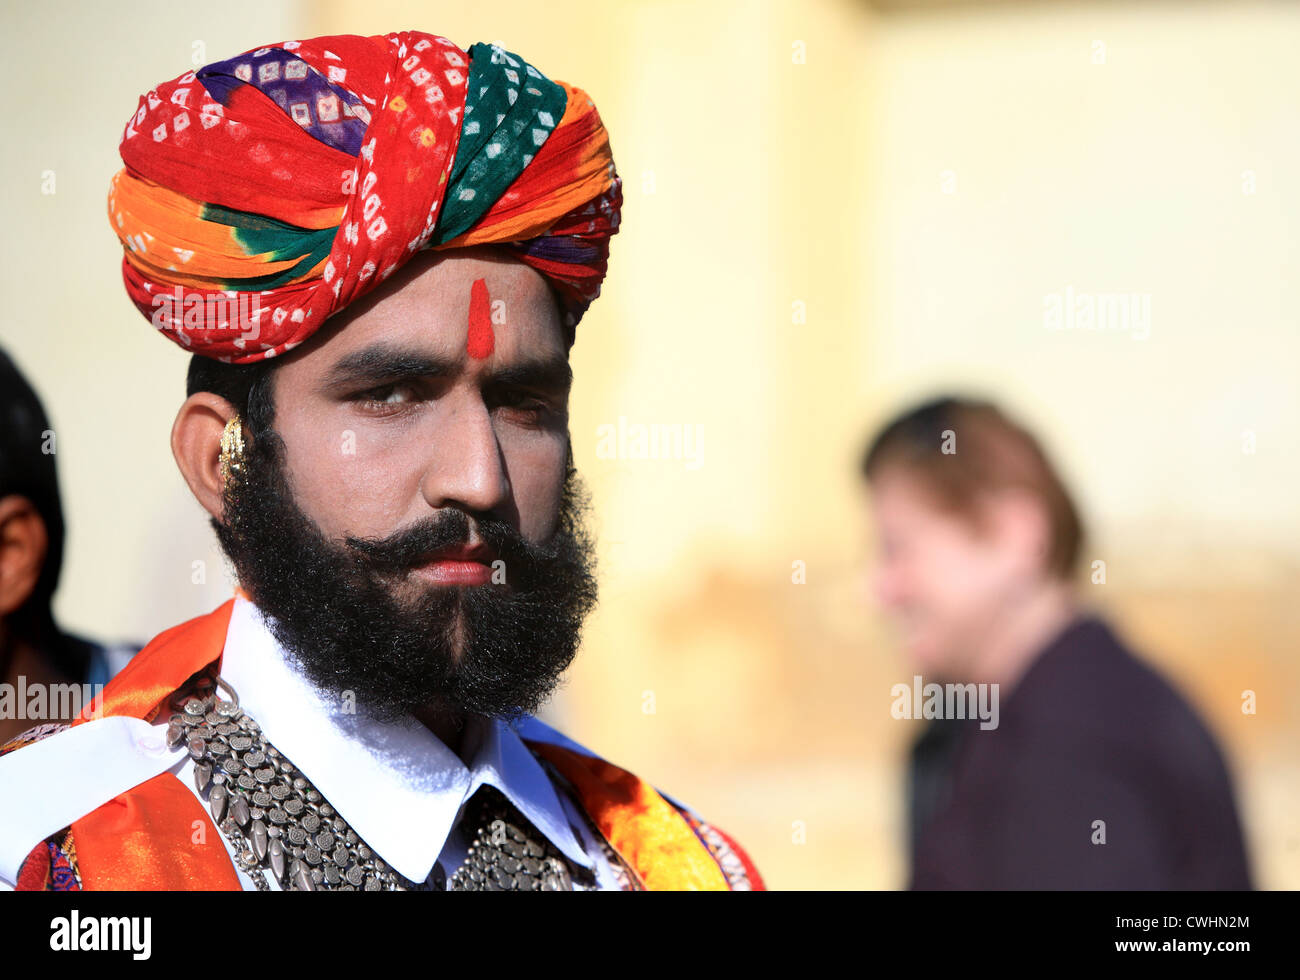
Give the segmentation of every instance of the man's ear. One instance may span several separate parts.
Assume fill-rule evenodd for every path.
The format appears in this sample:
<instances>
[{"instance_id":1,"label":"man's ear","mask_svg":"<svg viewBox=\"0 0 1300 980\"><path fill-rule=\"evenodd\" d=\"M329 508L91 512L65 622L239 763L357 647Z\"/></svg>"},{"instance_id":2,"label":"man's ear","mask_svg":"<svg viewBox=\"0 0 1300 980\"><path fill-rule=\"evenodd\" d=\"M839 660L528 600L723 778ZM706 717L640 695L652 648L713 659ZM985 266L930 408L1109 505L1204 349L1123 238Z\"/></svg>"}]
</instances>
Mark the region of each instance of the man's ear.
<instances>
[{"instance_id":1,"label":"man's ear","mask_svg":"<svg viewBox=\"0 0 1300 980\"><path fill-rule=\"evenodd\" d=\"M13 494L0 498L0 616L7 616L21 608L35 590L41 576L48 552L48 532L44 521L34 505L25 497Z\"/></svg>"},{"instance_id":2,"label":"man's ear","mask_svg":"<svg viewBox=\"0 0 1300 980\"><path fill-rule=\"evenodd\" d=\"M182 475L199 504L219 521L223 521L223 485L219 462L221 438L227 421L236 414L235 406L227 400L211 392L196 392L183 403L174 423L171 435L172 452Z\"/></svg>"}]
</instances>

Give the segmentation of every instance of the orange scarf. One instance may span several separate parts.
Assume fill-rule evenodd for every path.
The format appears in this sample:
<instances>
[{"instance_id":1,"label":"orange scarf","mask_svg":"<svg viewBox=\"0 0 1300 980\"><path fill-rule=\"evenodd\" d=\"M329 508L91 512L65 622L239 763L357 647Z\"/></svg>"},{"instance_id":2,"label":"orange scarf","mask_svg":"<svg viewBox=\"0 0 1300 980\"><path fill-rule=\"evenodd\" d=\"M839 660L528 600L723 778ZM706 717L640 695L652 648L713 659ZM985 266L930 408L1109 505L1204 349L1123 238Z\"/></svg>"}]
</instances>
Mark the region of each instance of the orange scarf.
<instances>
[{"instance_id":1,"label":"orange scarf","mask_svg":"<svg viewBox=\"0 0 1300 980\"><path fill-rule=\"evenodd\" d=\"M219 833L201 802L171 772L164 772L114 798L71 824L83 887L90 890L238 890L242 887ZM648 784L612 764L553 744L531 741L527 744L555 766L571 784L596 826L649 890L729 890L720 865L683 815ZM214 611L163 632L138 653L73 724L101 716L124 715L151 721L191 676L220 661L233 607L233 598ZM737 848L755 888L763 887L751 864Z\"/></svg>"}]
</instances>

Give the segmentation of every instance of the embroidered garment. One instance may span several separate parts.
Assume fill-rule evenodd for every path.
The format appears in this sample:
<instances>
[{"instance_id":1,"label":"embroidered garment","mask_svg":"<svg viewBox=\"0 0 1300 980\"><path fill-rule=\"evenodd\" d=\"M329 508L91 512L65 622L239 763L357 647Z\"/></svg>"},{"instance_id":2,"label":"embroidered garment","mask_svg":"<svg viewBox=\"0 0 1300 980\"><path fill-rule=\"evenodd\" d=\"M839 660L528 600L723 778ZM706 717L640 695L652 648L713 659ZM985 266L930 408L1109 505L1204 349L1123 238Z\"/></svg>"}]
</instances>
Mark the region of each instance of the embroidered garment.
<instances>
[{"instance_id":1,"label":"embroidered garment","mask_svg":"<svg viewBox=\"0 0 1300 980\"><path fill-rule=\"evenodd\" d=\"M79 886L94 889L251 888L255 882L240 869L234 845L214 826L184 740L166 737L176 694L206 674L238 679L267 722L266 737L307 773L353 829L389 864L411 881L445 880L465 861L466 841L454 832L467 801L481 785L495 788L576 869L593 868L595 888L761 890L763 882L742 849L687 808L530 717L511 727L495 721L469 735L466 765L422 726L381 725L357 715L341 727L294 687L302 681L283 662L255 606L241 598L157 637L106 689L101 700L66 730L56 725L0 748L0 781L10 790L0 802L0 881L24 890ZM78 764L95 778L66 779ZM207 828L196 841L195 825Z\"/></svg>"}]
</instances>

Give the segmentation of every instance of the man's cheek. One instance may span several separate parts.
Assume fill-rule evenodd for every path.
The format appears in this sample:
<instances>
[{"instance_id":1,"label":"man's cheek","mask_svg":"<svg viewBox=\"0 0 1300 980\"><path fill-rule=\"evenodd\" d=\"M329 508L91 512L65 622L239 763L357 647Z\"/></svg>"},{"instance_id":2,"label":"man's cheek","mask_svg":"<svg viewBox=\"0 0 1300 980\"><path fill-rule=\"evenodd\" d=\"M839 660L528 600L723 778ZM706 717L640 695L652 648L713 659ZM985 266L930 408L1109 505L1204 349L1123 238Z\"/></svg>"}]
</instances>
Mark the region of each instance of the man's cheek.
<instances>
[{"instance_id":1,"label":"man's cheek","mask_svg":"<svg viewBox=\"0 0 1300 980\"><path fill-rule=\"evenodd\" d=\"M327 537L338 540L347 535L374 536L389 533L400 513L397 492L393 486L393 470L357 454L342 453L331 438L314 440L314 453L299 453L289 472L291 484L297 504L318 526Z\"/></svg>"},{"instance_id":2,"label":"man's cheek","mask_svg":"<svg viewBox=\"0 0 1300 980\"><path fill-rule=\"evenodd\" d=\"M359 460L340 464L330 481L328 505L335 516L339 532L366 537L387 536L410 518L410 502L418 492L417 480L409 489L399 476L400 470Z\"/></svg>"},{"instance_id":3,"label":"man's cheek","mask_svg":"<svg viewBox=\"0 0 1300 980\"><path fill-rule=\"evenodd\" d=\"M544 542L554 534L557 528L563 484L562 478L555 478L553 474L532 473L521 482L512 480L513 492L520 514L520 533L528 540L534 543Z\"/></svg>"}]
</instances>

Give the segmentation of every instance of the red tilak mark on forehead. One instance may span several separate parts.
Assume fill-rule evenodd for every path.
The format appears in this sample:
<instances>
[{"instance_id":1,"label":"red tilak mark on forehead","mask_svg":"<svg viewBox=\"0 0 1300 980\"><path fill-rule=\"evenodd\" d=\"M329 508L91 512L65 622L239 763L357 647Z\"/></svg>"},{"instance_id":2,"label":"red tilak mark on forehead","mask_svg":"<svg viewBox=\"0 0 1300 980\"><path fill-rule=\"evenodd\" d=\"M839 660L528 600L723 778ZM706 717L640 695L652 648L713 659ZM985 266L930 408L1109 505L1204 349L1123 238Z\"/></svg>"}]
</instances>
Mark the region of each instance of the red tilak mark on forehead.
<instances>
[{"instance_id":1,"label":"red tilak mark on forehead","mask_svg":"<svg viewBox=\"0 0 1300 980\"><path fill-rule=\"evenodd\" d=\"M483 360L493 352L495 340L490 315L490 302L485 280L479 277L472 284L468 319L467 352L470 357Z\"/></svg>"}]
</instances>

